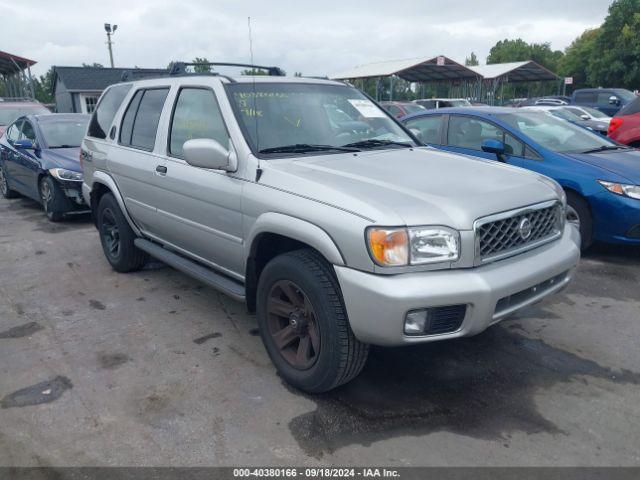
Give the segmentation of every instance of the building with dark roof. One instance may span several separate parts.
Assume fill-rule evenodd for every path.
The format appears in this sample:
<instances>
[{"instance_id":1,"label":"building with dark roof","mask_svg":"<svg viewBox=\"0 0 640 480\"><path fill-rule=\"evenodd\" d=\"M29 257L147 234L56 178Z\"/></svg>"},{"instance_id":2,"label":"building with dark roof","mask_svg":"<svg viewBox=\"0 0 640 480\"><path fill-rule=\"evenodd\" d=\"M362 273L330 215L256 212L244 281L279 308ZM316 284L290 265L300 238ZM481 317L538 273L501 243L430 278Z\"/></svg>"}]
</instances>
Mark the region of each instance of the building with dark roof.
<instances>
[{"instance_id":1,"label":"building with dark roof","mask_svg":"<svg viewBox=\"0 0 640 480\"><path fill-rule=\"evenodd\" d=\"M142 78L165 75L169 72L165 69L119 68L91 67L76 67L54 66L53 71L52 88L55 99L57 112L66 113L92 113L102 91L111 85L123 81L123 74L127 80L137 80Z\"/></svg>"}]
</instances>

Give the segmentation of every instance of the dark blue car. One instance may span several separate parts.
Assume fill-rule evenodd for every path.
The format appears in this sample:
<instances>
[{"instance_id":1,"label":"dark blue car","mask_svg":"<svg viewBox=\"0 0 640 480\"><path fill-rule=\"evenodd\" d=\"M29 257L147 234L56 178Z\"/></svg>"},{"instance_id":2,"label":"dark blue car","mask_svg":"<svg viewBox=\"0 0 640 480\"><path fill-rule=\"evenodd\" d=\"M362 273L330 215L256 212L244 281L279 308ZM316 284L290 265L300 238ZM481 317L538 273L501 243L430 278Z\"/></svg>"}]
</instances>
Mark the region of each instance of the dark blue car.
<instances>
[{"instance_id":1,"label":"dark blue car","mask_svg":"<svg viewBox=\"0 0 640 480\"><path fill-rule=\"evenodd\" d=\"M10 124L0 139L0 191L5 198L11 198L19 194L29 197L41 203L49 219L53 221L61 221L66 214L87 212L88 208L84 203L81 191L83 177L79 157L80 147L90 116L81 114L51 114L47 115L30 115L21 117Z\"/></svg>"},{"instance_id":2,"label":"dark blue car","mask_svg":"<svg viewBox=\"0 0 640 480\"><path fill-rule=\"evenodd\" d=\"M451 108L405 116L401 121L427 144L440 149L504 162L538 172L554 179L563 187L567 195L567 219L581 230L583 250L594 241L623 244L640 245L640 151L616 143L605 137L547 114L521 109L490 107L473 108Z\"/></svg>"}]
</instances>

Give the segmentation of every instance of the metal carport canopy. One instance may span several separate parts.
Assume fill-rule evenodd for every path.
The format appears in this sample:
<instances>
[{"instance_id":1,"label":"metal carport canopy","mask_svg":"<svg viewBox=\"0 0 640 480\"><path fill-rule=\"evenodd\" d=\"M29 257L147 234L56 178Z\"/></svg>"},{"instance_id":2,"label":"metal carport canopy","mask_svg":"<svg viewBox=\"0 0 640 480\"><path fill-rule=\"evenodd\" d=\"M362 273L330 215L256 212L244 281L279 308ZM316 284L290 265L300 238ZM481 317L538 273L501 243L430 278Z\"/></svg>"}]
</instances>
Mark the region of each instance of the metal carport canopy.
<instances>
[{"instance_id":1,"label":"metal carport canopy","mask_svg":"<svg viewBox=\"0 0 640 480\"><path fill-rule=\"evenodd\" d=\"M532 60L519 62L502 63L468 67L485 80L505 80L509 82L549 81L559 80L560 77Z\"/></svg>"},{"instance_id":2,"label":"metal carport canopy","mask_svg":"<svg viewBox=\"0 0 640 480\"><path fill-rule=\"evenodd\" d=\"M469 68L443 56L425 58L416 58L379 62L362 65L348 70L329 75L329 78L340 80L380 77L395 75L409 82L420 82L457 81L478 79L480 75Z\"/></svg>"},{"instance_id":3,"label":"metal carport canopy","mask_svg":"<svg viewBox=\"0 0 640 480\"><path fill-rule=\"evenodd\" d=\"M16 73L28 68L37 62L29 59L28 59L15 55L10 54L6 52L0 51L0 74L4 75L8 75Z\"/></svg>"}]
</instances>

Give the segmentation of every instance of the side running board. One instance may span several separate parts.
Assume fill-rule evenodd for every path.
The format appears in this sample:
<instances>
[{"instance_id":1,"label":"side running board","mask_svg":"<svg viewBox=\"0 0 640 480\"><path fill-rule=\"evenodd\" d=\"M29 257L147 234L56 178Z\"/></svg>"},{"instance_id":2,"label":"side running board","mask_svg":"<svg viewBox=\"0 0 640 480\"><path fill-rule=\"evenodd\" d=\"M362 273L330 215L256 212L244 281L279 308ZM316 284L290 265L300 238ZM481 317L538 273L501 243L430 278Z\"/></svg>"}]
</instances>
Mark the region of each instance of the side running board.
<instances>
[{"instance_id":1,"label":"side running board","mask_svg":"<svg viewBox=\"0 0 640 480\"><path fill-rule=\"evenodd\" d=\"M245 289L241 284L193 261L168 250L156 244L142 238L138 238L134 240L135 246L157 259L178 270L216 289L237 300L241 301L245 301Z\"/></svg>"}]
</instances>

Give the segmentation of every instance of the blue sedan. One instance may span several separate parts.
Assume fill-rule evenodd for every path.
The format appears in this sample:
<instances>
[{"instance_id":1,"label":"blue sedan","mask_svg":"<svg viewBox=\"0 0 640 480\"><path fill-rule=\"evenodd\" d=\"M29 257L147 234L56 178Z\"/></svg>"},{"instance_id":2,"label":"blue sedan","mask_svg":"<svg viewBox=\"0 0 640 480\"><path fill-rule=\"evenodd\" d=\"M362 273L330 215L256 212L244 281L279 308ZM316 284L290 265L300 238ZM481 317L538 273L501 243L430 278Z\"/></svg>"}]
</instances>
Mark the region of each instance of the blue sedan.
<instances>
[{"instance_id":1,"label":"blue sedan","mask_svg":"<svg viewBox=\"0 0 640 480\"><path fill-rule=\"evenodd\" d=\"M441 149L507 163L541 173L557 181L567 193L567 219L580 230L584 250L594 241L622 244L640 245L640 151L619 144L583 128L544 113L511 108L481 107L477 108L451 108L424 112L404 117L401 121L419 137L423 143Z\"/></svg>"},{"instance_id":2,"label":"blue sedan","mask_svg":"<svg viewBox=\"0 0 640 480\"><path fill-rule=\"evenodd\" d=\"M31 115L20 117L11 124L0 139L0 191L5 198L11 198L19 194L32 198L42 204L48 218L52 221L61 221L67 214L88 212L88 208L84 203L81 191L83 176L79 159L80 147L90 116L79 114L51 114L47 115Z\"/></svg>"}]
</instances>

